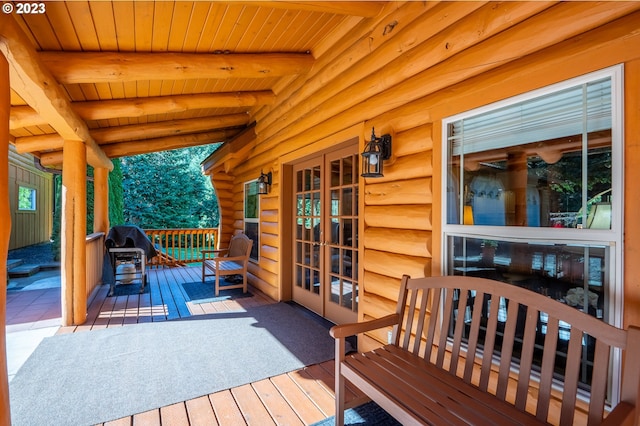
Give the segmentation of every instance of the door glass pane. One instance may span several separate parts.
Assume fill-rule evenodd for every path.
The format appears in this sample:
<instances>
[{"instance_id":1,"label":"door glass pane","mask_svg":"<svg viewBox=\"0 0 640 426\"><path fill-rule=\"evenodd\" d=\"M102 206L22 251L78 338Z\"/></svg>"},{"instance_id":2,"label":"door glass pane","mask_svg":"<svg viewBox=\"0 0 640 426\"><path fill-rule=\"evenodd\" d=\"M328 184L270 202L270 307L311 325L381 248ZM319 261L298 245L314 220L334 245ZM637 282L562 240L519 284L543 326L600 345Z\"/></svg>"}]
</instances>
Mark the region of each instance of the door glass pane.
<instances>
[{"instance_id":1,"label":"door glass pane","mask_svg":"<svg viewBox=\"0 0 640 426\"><path fill-rule=\"evenodd\" d=\"M342 271L342 275L349 277L353 276L352 275L352 263L353 251L351 250L344 250L343 253L342 260L342 264L343 268Z\"/></svg>"},{"instance_id":2,"label":"door glass pane","mask_svg":"<svg viewBox=\"0 0 640 426\"><path fill-rule=\"evenodd\" d=\"M345 188L344 190L343 188L342 206L342 210L341 214L347 216L351 216L353 213L353 199L352 201L353 189L351 188Z\"/></svg>"},{"instance_id":3,"label":"door glass pane","mask_svg":"<svg viewBox=\"0 0 640 426\"><path fill-rule=\"evenodd\" d=\"M335 273L339 273L340 271L340 249L338 248L333 248L333 246L330 250L331 254L331 272Z\"/></svg>"},{"instance_id":4,"label":"door glass pane","mask_svg":"<svg viewBox=\"0 0 640 426\"><path fill-rule=\"evenodd\" d=\"M313 168L313 187L312 185L313 190L319 190L320 188L321 183L320 170L320 166L317 166Z\"/></svg>"},{"instance_id":5,"label":"door glass pane","mask_svg":"<svg viewBox=\"0 0 640 426\"><path fill-rule=\"evenodd\" d=\"M347 157L343 159L342 182L343 185L349 185L353 183L353 158L351 157Z\"/></svg>"},{"instance_id":6,"label":"door glass pane","mask_svg":"<svg viewBox=\"0 0 640 426\"><path fill-rule=\"evenodd\" d=\"M340 190L331 190L331 210L330 215L333 216L338 216L340 213Z\"/></svg>"},{"instance_id":7,"label":"door glass pane","mask_svg":"<svg viewBox=\"0 0 640 426\"><path fill-rule=\"evenodd\" d=\"M343 281L342 284L342 298L341 305L346 308L350 309L352 308L353 300L353 286L351 282L349 281Z\"/></svg>"},{"instance_id":8,"label":"door glass pane","mask_svg":"<svg viewBox=\"0 0 640 426\"><path fill-rule=\"evenodd\" d=\"M345 246L354 247L353 243L354 243L352 236L352 232L353 226L352 227L353 220L351 219L344 219L342 221L343 239L342 244Z\"/></svg>"},{"instance_id":9,"label":"door glass pane","mask_svg":"<svg viewBox=\"0 0 640 426\"><path fill-rule=\"evenodd\" d=\"M331 187L336 187L340 185L340 178L341 174L340 165L340 160L333 160L335 161L331 161L330 165L331 173Z\"/></svg>"}]
</instances>

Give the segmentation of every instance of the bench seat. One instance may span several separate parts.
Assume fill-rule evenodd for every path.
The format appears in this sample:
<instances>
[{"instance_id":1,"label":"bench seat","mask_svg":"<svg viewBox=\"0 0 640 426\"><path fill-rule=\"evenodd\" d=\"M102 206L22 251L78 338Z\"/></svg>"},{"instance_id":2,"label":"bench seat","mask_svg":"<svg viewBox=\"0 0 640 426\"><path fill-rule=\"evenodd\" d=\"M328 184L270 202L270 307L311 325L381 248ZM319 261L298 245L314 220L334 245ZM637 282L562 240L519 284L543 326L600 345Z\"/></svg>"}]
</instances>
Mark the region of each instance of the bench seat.
<instances>
[{"instance_id":1,"label":"bench seat","mask_svg":"<svg viewBox=\"0 0 640 426\"><path fill-rule=\"evenodd\" d=\"M386 412L395 413L395 418L404 425L419 424L447 424L489 426L502 425L543 425L547 424L505 402L501 401L426 361L418 356L392 345L388 345L366 353L348 355L342 365L342 375L369 396L379 394L373 398Z\"/></svg>"}]
</instances>

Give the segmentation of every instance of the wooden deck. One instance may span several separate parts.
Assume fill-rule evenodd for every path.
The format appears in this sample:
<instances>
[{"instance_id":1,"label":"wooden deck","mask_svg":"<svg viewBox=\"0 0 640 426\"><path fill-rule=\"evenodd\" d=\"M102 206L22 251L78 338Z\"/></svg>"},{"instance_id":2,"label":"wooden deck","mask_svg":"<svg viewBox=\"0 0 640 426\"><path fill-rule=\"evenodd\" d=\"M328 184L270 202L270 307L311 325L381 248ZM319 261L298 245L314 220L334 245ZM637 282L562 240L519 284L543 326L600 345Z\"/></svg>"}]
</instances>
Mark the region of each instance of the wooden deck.
<instances>
[{"instance_id":1,"label":"wooden deck","mask_svg":"<svg viewBox=\"0 0 640 426\"><path fill-rule=\"evenodd\" d=\"M170 425L174 426L221 425L308 425L334 415L334 361L327 362L241 386L105 423L110 426ZM175 319L219 312L229 312L276 302L252 288L252 296L233 300L196 304L190 303L182 287L176 283L201 281L200 268L179 267L150 270L148 276L149 293L139 295L107 297L108 286L102 286L88 307L88 321L82 326L60 328L59 333L85 332L110 327L133 326L137 323ZM359 391L349 390L348 399L363 398Z\"/></svg>"}]
</instances>

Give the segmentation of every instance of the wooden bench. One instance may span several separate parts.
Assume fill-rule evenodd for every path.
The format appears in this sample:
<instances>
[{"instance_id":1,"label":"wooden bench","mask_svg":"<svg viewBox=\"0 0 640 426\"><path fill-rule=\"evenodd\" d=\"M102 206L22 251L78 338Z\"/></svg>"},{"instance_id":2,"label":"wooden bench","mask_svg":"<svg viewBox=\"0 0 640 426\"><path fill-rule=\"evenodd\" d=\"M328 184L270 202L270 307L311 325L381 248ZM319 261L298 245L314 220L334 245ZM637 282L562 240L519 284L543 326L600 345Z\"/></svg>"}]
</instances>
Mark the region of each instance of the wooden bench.
<instances>
[{"instance_id":1,"label":"wooden bench","mask_svg":"<svg viewBox=\"0 0 640 426\"><path fill-rule=\"evenodd\" d=\"M611 326L568 305L520 287L488 279L456 276L411 279L406 276L402 278L396 313L371 321L333 326L330 333L336 340L336 425L342 425L344 420L345 378L403 424L468 425L559 424L564 425L587 424L618 425L638 425L638 390L640 383L640 329L635 327L624 330ZM392 326L391 343L373 351L345 355L345 337ZM614 359L619 363L624 350L624 372L619 393L612 378L610 360ZM607 415L607 388L614 388L614 409ZM579 383L585 377L591 376L590 386ZM581 412L575 408L580 405L586 408Z\"/></svg>"},{"instance_id":2,"label":"wooden bench","mask_svg":"<svg viewBox=\"0 0 640 426\"><path fill-rule=\"evenodd\" d=\"M217 250L204 250L201 252L203 257L202 262L202 281L205 282L206 277L215 275L215 296L219 296L220 276L241 275L243 279L242 284L226 285L223 287L226 289L243 288L243 292L247 293L247 272L249 259L254 240L249 239L244 233L238 233L232 237L228 248ZM216 257L209 257L212 255Z\"/></svg>"}]
</instances>

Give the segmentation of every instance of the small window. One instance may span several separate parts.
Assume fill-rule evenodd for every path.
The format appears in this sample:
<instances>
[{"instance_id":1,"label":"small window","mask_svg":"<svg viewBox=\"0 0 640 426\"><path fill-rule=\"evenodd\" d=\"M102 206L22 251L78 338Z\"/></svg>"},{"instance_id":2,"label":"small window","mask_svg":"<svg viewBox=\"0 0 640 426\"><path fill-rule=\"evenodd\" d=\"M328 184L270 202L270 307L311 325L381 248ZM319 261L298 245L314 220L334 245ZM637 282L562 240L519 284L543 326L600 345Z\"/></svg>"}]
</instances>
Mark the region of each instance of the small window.
<instances>
[{"instance_id":1,"label":"small window","mask_svg":"<svg viewBox=\"0 0 640 426\"><path fill-rule=\"evenodd\" d=\"M36 211L36 196L37 194L36 189L28 187L19 186L18 197L18 210L23 211Z\"/></svg>"},{"instance_id":2,"label":"small window","mask_svg":"<svg viewBox=\"0 0 640 426\"><path fill-rule=\"evenodd\" d=\"M244 188L244 231L248 238L253 239L253 245L250 258L256 261L259 261L259 213L260 209L259 206L258 183L256 179L255 181L246 182Z\"/></svg>"}]
</instances>

